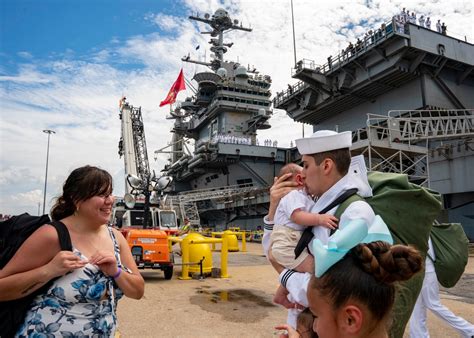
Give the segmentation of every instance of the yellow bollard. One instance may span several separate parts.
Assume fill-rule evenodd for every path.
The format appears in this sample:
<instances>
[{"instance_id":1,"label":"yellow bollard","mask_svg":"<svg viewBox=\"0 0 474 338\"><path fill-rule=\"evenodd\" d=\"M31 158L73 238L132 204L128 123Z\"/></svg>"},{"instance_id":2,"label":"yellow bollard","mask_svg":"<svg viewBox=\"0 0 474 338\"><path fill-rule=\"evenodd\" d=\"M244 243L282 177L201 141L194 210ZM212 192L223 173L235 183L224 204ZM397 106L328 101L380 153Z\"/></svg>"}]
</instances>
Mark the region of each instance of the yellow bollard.
<instances>
[{"instance_id":1,"label":"yellow bollard","mask_svg":"<svg viewBox=\"0 0 474 338\"><path fill-rule=\"evenodd\" d=\"M206 244L209 249L209 243L221 243L221 278L229 278L227 266L228 254L228 240L226 235L219 239L217 238L207 238L197 234L193 236L189 236L192 238L187 238L187 236L183 239L175 237L168 237L170 243L175 242L181 242L182 262L182 276L177 278L184 280L190 280L189 274L191 270L189 266L190 261L194 259L191 251L191 245L197 247L201 244ZM210 266L203 267L203 271L204 273L212 271L212 256L209 250L208 262Z\"/></svg>"},{"instance_id":2,"label":"yellow bollard","mask_svg":"<svg viewBox=\"0 0 474 338\"><path fill-rule=\"evenodd\" d=\"M202 265L202 272L205 274L211 273L213 262L212 255L209 244L208 239L198 233L194 233L189 235L189 242L190 246L189 255L189 260L191 264L198 264L203 258ZM189 269L189 273L200 273L200 265L191 265Z\"/></svg>"},{"instance_id":3,"label":"yellow bollard","mask_svg":"<svg viewBox=\"0 0 474 338\"><path fill-rule=\"evenodd\" d=\"M228 275L227 267L228 251L228 240L227 236L223 236L222 239L221 258L221 278L227 278L231 277Z\"/></svg>"},{"instance_id":4,"label":"yellow bollard","mask_svg":"<svg viewBox=\"0 0 474 338\"><path fill-rule=\"evenodd\" d=\"M246 235L245 231L243 232L242 233L242 247L241 251L244 252L248 251L246 249Z\"/></svg>"},{"instance_id":5,"label":"yellow bollard","mask_svg":"<svg viewBox=\"0 0 474 338\"><path fill-rule=\"evenodd\" d=\"M186 240L186 237L181 243L182 261L183 265L182 266L182 273L181 277L177 277L180 279L185 280L190 280L189 273L189 240Z\"/></svg>"},{"instance_id":6,"label":"yellow bollard","mask_svg":"<svg viewBox=\"0 0 474 338\"><path fill-rule=\"evenodd\" d=\"M237 233L234 232L229 230L225 230L222 236L225 237L227 237L228 243L228 251L233 252L238 252L239 250L238 242L237 237Z\"/></svg>"}]
</instances>

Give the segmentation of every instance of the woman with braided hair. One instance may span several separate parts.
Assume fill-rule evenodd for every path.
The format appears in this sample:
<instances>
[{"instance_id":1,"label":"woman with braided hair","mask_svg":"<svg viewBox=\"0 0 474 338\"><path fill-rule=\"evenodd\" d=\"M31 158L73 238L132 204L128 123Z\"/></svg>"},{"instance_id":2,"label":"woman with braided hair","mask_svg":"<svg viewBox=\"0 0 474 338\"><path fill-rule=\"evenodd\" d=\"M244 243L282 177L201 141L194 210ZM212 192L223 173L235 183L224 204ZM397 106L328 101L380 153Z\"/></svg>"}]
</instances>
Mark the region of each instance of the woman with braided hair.
<instances>
[{"instance_id":1,"label":"woman with braided hair","mask_svg":"<svg viewBox=\"0 0 474 338\"><path fill-rule=\"evenodd\" d=\"M321 338L328 337L357 337L372 338L387 337L391 322L391 310L395 300L395 282L408 280L423 268L423 258L414 247L402 245L392 245L393 241L387 227L377 215L374 223L370 225L359 222L354 222L331 236L327 246L316 240L313 246L313 250L315 257L315 276L311 276L307 292L309 308L314 316L313 329ZM287 330L289 337L300 337L299 333L287 325L276 327Z\"/></svg>"},{"instance_id":2,"label":"woman with braided hair","mask_svg":"<svg viewBox=\"0 0 474 338\"><path fill-rule=\"evenodd\" d=\"M316 318L313 325L314 331L318 333L319 337L388 337L388 329L390 325L390 314L395 298L395 287L394 282L408 280L423 267L423 260L419 252L412 247L401 245L392 246L386 242L378 241L366 244L359 244L354 248L340 261L334 265L319 278L312 278L308 292L308 298L311 311Z\"/></svg>"}]
</instances>

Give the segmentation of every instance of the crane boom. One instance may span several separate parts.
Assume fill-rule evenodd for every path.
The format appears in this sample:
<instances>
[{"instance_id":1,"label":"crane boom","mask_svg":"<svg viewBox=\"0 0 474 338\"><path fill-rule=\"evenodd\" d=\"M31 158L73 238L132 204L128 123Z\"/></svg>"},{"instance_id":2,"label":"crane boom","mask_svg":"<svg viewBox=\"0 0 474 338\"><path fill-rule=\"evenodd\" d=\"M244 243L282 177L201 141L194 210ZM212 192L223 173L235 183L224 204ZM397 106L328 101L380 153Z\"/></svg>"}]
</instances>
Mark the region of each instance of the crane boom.
<instances>
[{"instance_id":1,"label":"crane boom","mask_svg":"<svg viewBox=\"0 0 474 338\"><path fill-rule=\"evenodd\" d=\"M125 194L122 201L116 201L113 210L112 223L120 228L128 244L136 264L139 269L151 268L164 270L165 279L171 279L173 275L173 254L168 246L168 236L177 233L177 218L174 210L161 210L158 200L151 204L151 194L163 190L170 182L165 178L157 179L151 176L148 159L144 128L141 111L141 107L134 107L127 102L124 96L120 101L121 137L119 143L119 157L124 156L125 172ZM138 195L145 197L140 202L136 204Z\"/></svg>"},{"instance_id":2,"label":"crane boom","mask_svg":"<svg viewBox=\"0 0 474 338\"><path fill-rule=\"evenodd\" d=\"M132 175L140 178L145 183L150 177L150 171L145 136L144 126L141 111L141 107L134 107L127 102L122 98L120 105L121 133L122 133L119 145L119 155L124 156L125 170L125 178L129 175ZM132 188L128 183L126 179L125 181L125 193L131 193Z\"/></svg>"}]
</instances>

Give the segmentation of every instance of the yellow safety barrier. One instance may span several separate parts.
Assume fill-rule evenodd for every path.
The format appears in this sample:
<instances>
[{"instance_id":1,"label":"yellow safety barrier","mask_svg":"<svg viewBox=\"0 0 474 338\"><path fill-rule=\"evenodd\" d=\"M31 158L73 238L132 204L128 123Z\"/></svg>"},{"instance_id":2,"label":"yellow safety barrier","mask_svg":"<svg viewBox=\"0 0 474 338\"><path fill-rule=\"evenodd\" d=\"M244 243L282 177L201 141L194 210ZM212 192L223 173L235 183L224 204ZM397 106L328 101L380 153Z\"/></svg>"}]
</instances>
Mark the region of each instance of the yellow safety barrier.
<instances>
[{"instance_id":1,"label":"yellow safety barrier","mask_svg":"<svg viewBox=\"0 0 474 338\"><path fill-rule=\"evenodd\" d=\"M246 252L246 238L245 231L236 232L234 231L225 231L223 232L212 232L211 234L212 238L220 237L224 238L230 236L230 235L241 236L241 247L240 251L242 252ZM216 251L214 242L211 246L211 251Z\"/></svg>"},{"instance_id":2,"label":"yellow safety barrier","mask_svg":"<svg viewBox=\"0 0 474 338\"><path fill-rule=\"evenodd\" d=\"M190 280L189 274L190 254L190 246L194 244L201 244L206 243L214 245L216 243L222 243L221 256L221 278L229 278L227 266L228 256L228 242L226 236L222 237L224 238L219 239L215 238L195 239L187 241L182 240L186 238L174 237L168 237L169 247L170 248L172 247L172 243L181 242L182 258L182 275L178 279L186 280Z\"/></svg>"}]
</instances>

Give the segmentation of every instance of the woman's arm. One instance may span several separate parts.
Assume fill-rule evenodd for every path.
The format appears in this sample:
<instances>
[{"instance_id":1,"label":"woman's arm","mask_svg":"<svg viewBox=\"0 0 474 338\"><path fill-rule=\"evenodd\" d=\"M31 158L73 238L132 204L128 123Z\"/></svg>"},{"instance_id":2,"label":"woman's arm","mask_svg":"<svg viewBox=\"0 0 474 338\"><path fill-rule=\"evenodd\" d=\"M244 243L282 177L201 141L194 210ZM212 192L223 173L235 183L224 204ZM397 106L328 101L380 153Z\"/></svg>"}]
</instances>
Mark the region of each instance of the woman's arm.
<instances>
[{"instance_id":1,"label":"woman's arm","mask_svg":"<svg viewBox=\"0 0 474 338\"><path fill-rule=\"evenodd\" d=\"M138 299L142 298L144 293L145 284L144 280L139 271L134 260L127 242L126 240L120 232L114 229L115 236L119 243L120 249L120 257L123 265L132 271L129 273L123 270L120 274L115 280L118 285L127 297Z\"/></svg>"},{"instance_id":2,"label":"woman's arm","mask_svg":"<svg viewBox=\"0 0 474 338\"><path fill-rule=\"evenodd\" d=\"M23 272L21 272L0 278L0 301L5 301L22 298L32 293L44 285L53 278L61 276L70 271L84 266L87 263L82 261L70 251L62 251L57 253L55 257L48 263L42 266Z\"/></svg>"},{"instance_id":3,"label":"woman's arm","mask_svg":"<svg viewBox=\"0 0 474 338\"><path fill-rule=\"evenodd\" d=\"M26 240L7 264L0 272L0 300L9 300L21 298L31 293L39 288L53 278L66 272L60 268L64 263L66 259L63 256L59 257L55 257L60 250L58 235L56 229L50 225L44 225L37 230ZM75 267L69 268L70 271Z\"/></svg>"}]
</instances>

